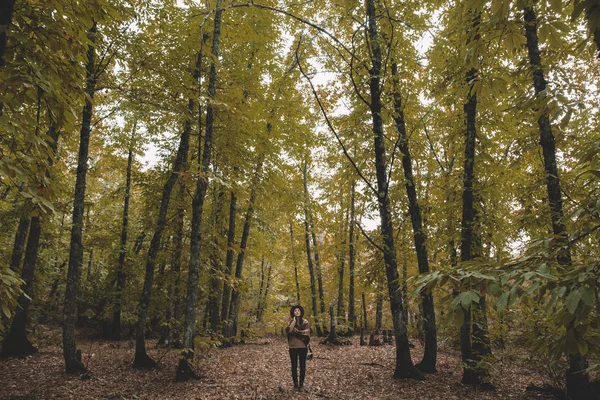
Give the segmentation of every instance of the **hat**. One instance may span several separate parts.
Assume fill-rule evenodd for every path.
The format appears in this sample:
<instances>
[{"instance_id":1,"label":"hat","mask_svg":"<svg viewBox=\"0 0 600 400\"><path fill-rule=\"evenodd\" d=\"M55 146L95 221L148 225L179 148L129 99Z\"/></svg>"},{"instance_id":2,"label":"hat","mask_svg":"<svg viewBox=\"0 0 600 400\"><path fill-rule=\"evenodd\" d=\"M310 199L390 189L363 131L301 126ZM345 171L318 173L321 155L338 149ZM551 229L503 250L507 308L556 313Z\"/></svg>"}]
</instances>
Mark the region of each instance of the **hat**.
<instances>
[{"instance_id":1,"label":"hat","mask_svg":"<svg viewBox=\"0 0 600 400\"><path fill-rule=\"evenodd\" d=\"M304 310L302 306L300 305L294 305L296 306L292 306L290 310L290 315L293 319L294 315L294 311L295 309L299 309L301 314L300 317L301 319L304 315Z\"/></svg>"}]
</instances>

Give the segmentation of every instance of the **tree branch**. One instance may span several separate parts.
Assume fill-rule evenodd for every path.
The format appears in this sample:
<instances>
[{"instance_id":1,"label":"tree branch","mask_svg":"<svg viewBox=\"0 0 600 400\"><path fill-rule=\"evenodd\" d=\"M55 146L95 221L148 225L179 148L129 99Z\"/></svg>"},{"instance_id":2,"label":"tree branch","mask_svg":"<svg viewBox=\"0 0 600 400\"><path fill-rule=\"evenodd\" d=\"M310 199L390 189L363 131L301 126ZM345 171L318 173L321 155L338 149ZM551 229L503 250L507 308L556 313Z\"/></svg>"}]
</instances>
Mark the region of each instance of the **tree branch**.
<instances>
[{"instance_id":1,"label":"tree branch","mask_svg":"<svg viewBox=\"0 0 600 400\"><path fill-rule=\"evenodd\" d=\"M298 52L301 44L302 37L301 35L298 41L298 45L295 52L296 63L298 66L301 73L308 82L321 111L328 126L336 138L338 142L342 148L343 152L346 157L350 162L354 168L357 173L374 194L377 194L377 191L372 185L364 176L352 158L348 153L347 150L337 132L330 121L324 108L316 91L310 78L305 72L302 67L300 61Z\"/></svg>"},{"instance_id":2,"label":"tree branch","mask_svg":"<svg viewBox=\"0 0 600 400\"><path fill-rule=\"evenodd\" d=\"M373 241L370 237L365 231L359 222L355 222L355 224L360 230L364 237L376 248L383 253L384 251L384 249Z\"/></svg>"}]
</instances>

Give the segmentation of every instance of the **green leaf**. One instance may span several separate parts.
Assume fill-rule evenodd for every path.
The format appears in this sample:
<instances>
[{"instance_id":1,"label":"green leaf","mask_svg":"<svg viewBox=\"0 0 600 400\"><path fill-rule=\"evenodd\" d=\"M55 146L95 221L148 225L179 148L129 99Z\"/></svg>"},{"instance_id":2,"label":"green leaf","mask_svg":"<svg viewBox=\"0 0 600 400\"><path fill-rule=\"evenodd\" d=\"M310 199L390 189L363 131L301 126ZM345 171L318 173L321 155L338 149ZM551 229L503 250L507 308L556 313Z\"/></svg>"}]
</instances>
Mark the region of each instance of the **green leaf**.
<instances>
[{"instance_id":1,"label":"green leaf","mask_svg":"<svg viewBox=\"0 0 600 400\"><path fill-rule=\"evenodd\" d=\"M595 304L596 300L596 298L594 290L586 286L582 288L581 289L581 300L587 305L591 307Z\"/></svg>"},{"instance_id":2,"label":"green leaf","mask_svg":"<svg viewBox=\"0 0 600 400\"><path fill-rule=\"evenodd\" d=\"M565 305L570 314L574 314L581 299L581 292L578 290L573 290L569 295L565 301Z\"/></svg>"},{"instance_id":3,"label":"green leaf","mask_svg":"<svg viewBox=\"0 0 600 400\"><path fill-rule=\"evenodd\" d=\"M510 292L505 292L500 296L496 302L496 307L499 312L501 312L506 309L509 300Z\"/></svg>"}]
</instances>

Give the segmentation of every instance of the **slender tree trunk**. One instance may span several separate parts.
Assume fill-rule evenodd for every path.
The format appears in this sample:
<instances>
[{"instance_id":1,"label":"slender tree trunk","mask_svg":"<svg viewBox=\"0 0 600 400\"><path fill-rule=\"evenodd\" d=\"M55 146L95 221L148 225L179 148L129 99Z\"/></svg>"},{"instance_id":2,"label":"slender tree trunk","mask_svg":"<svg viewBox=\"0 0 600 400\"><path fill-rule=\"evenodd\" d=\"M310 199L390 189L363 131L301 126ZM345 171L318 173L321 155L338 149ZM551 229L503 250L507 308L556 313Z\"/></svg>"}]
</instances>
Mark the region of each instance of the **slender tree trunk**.
<instances>
[{"instance_id":1,"label":"slender tree trunk","mask_svg":"<svg viewBox=\"0 0 600 400\"><path fill-rule=\"evenodd\" d=\"M377 294L376 312L376 316L375 331L380 331L382 327L383 309L383 295L380 293Z\"/></svg>"},{"instance_id":2,"label":"slender tree trunk","mask_svg":"<svg viewBox=\"0 0 600 400\"><path fill-rule=\"evenodd\" d=\"M210 289L207 307L209 310L211 331L218 332L221 321L220 308L222 292L221 287L221 279L220 275L222 271L221 251L222 247L220 243L221 238L226 236L226 232L223 231L224 203L224 192L222 187L214 188L213 205L213 244L210 255L211 261Z\"/></svg>"},{"instance_id":3,"label":"slender tree trunk","mask_svg":"<svg viewBox=\"0 0 600 400\"><path fill-rule=\"evenodd\" d=\"M186 192L186 186L184 180L179 180L179 191L177 197L177 213L175 218L174 239L174 250L171 263L174 275L173 290L172 295L174 299L173 304L173 319L179 323L181 323L182 307L181 291L182 287L181 267L184 243L184 230L185 208L184 204ZM181 337L181 330L179 324L177 329L170 333L175 341L179 341Z\"/></svg>"},{"instance_id":4,"label":"slender tree trunk","mask_svg":"<svg viewBox=\"0 0 600 400\"><path fill-rule=\"evenodd\" d=\"M6 61L4 56L7 42L8 34L12 21L12 17L14 9L15 0L3 0L0 4L0 26L2 26L2 29L0 29L0 70L6 65ZM0 114L2 113L2 109L0 106Z\"/></svg>"},{"instance_id":5,"label":"slender tree trunk","mask_svg":"<svg viewBox=\"0 0 600 400\"><path fill-rule=\"evenodd\" d=\"M355 312L355 245L355 226L356 222L355 207L355 183L353 182L351 186L350 222L349 223L349 283L348 306L348 323L350 332L353 333L356 327L355 326L356 317Z\"/></svg>"},{"instance_id":6,"label":"slender tree trunk","mask_svg":"<svg viewBox=\"0 0 600 400\"><path fill-rule=\"evenodd\" d=\"M30 215L20 217L19 223L15 237L11 258L10 269L15 272L19 272L21 268L21 262L23 257L23 253L31 221ZM29 213L25 206L23 212Z\"/></svg>"},{"instance_id":7,"label":"slender tree trunk","mask_svg":"<svg viewBox=\"0 0 600 400\"><path fill-rule=\"evenodd\" d=\"M540 144L542 148L546 178L548 200L551 212L551 217L553 232L559 239L560 250L557 259L560 265L567 270L571 265L571 255L568 238L568 233L565 225L559 174L557 165L555 139L552 132L550 119L547 112L542 112L538 120L538 124L540 135ZM524 8L524 16L529 62L533 71L533 83L536 95L541 95L545 92L547 85L544 75L538 42L537 27L537 16L532 6ZM598 394L594 392L589 380L589 376L585 371L588 367L588 360L578 352L568 352L569 367L566 372L567 390L567 398L572 399L597 398ZM597 28L593 35L600 50L599 34ZM567 334L574 331L575 323L571 322L567 328Z\"/></svg>"},{"instance_id":8,"label":"slender tree trunk","mask_svg":"<svg viewBox=\"0 0 600 400\"><path fill-rule=\"evenodd\" d=\"M236 271L235 275L237 282L241 281L243 273L243 268L245 257L245 252L252 222L254 214L254 206L256 199L258 183L260 182L265 156L264 152L259 155L251 185L251 190L248 208L246 212L242 235L240 242L240 248L236 263ZM228 329L229 336L237 336L237 324L240 299L240 293L239 289L234 289L232 293L232 298L230 306L229 317L231 325Z\"/></svg>"},{"instance_id":9,"label":"slender tree trunk","mask_svg":"<svg viewBox=\"0 0 600 400\"><path fill-rule=\"evenodd\" d=\"M322 272L321 268L320 259L319 248L320 246L316 238L315 227L312 212L310 206L310 202L311 200L308 194L307 185L305 181L305 191L307 195L307 206L309 218L314 253L315 269L317 281L319 296L320 314L325 315L326 311L324 299L324 295L322 279Z\"/></svg>"},{"instance_id":10,"label":"slender tree trunk","mask_svg":"<svg viewBox=\"0 0 600 400\"><path fill-rule=\"evenodd\" d=\"M163 187L161 202L155 230L150 245L146 262L144 282L138 308L138 321L136 331L136 341L135 356L133 364L133 368L155 368L157 363L147 355L145 343L145 334L148 311L154 277L157 256L160 248L162 235L166 226L167 218L167 213L170 201L171 194L181 172L187 162L189 147L189 141L191 130L191 115L186 121L180 140L176 157L173 167L168 179ZM188 109L190 113L194 110L194 104L193 100L189 100Z\"/></svg>"},{"instance_id":11,"label":"slender tree trunk","mask_svg":"<svg viewBox=\"0 0 600 400\"><path fill-rule=\"evenodd\" d=\"M258 316L257 320L258 322L262 322L267 303L268 294L270 286L272 271L272 263L269 263L269 265L266 277L266 283L263 295L259 297L259 301Z\"/></svg>"},{"instance_id":12,"label":"slender tree trunk","mask_svg":"<svg viewBox=\"0 0 600 400\"><path fill-rule=\"evenodd\" d=\"M345 263L346 245L347 235L348 217L348 213L346 212L342 222L343 224L341 231L342 236L341 241L341 247L338 258L338 288L337 311L337 317L340 322L344 322L344 285ZM344 208L342 203L341 211L344 213Z\"/></svg>"},{"instance_id":13,"label":"slender tree trunk","mask_svg":"<svg viewBox=\"0 0 600 400\"><path fill-rule=\"evenodd\" d=\"M133 143L135 135L137 123L136 121L131 136L131 141L129 149L126 173L126 182L124 198L124 209L123 209L119 257L116 274L116 285L113 316L111 327L111 340L120 340L121 336L121 312L124 284L125 286L125 275L124 271L126 256L126 250L128 231L129 209L131 182L131 175L133 159Z\"/></svg>"},{"instance_id":14,"label":"slender tree trunk","mask_svg":"<svg viewBox=\"0 0 600 400\"><path fill-rule=\"evenodd\" d=\"M391 66L394 83L394 105L396 130L399 136L399 149L401 153L407 197L409 201L409 209L413 230L416 255L420 275L429 273L428 253L426 246L426 236L423 227L421 209L418 202L412 167L412 163L406 130L402 105L398 86L399 82L397 65L394 61ZM435 372L437 355L437 332L433 296L430 290L421 292L422 310L422 321L425 331L425 345L423 359L417 366L422 372Z\"/></svg>"},{"instance_id":15,"label":"slender tree trunk","mask_svg":"<svg viewBox=\"0 0 600 400\"><path fill-rule=\"evenodd\" d=\"M265 261L264 254L262 255L261 264L259 282L259 289L257 306L256 317L257 321L261 320L260 319L260 315L262 303L262 295L265 277Z\"/></svg>"},{"instance_id":16,"label":"slender tree trunk","mask_svg":"<svg viewBox=\"0 0 600 400\"><path fill-rule=\"evenodd\" d=\"M319 311L317 303L317 293L314 267L311 252L310 236L309 217L308 206L307 201L308 201L306 180L307 168L307 164L305 161L303 168L303 173L305 185L304 194L304 210L305 242L308 266L310 279L311 297L312 310L316 328L317 336L324 336L324 333L321 327L321 323L319 317Z\"/></svg>"},{"instance_id":17,"label":"slender tree trunk","mask_svg":"<svg viewBox=\"0 0 600 400\"><path fill-rule=\"evenodd\" d=\"M33 296L33 284L35 264L38 256L39 241L41 232L40 217L35 215L31 220L23 268L21 274L21 279L25 282L22 288L23 293L18 300L18 306L11 324L8 334L3 341L2 352L2 357L19 356L31 354L38 351L31 343L27 337L26 327L27 321L27 312Z\"/></svg>"},{"instance_id":18,"label":"slender tree trunk","mask_svg":"<svg viewBox=\"0 0 600 400\"><path fill-rule=\"evenodd\" d=\"M298 276L298 269L295 254L294 245L295 239L294 241L293 228L293 222L290 222L290 229L291 247L292 259L294 270L294 272L296 287L297 300L297 304L301 304L300 289L299 281Z\"/></svg>"},{"instance_id":19,"label":"slender tree trunk","mask_svg":"<svg viewBox=\"0 0 600 400\"><path fill-rule=\"evenodd\" d=\"M237 197L234 191L231 192L230 201L229 224L227 235L227 240L226 269L225 273L227 277L231 276L233 272L234 246L235 246L235 233L237 209ZM231 287L225 279L223 291L221 311L223 321L227 321L229 317L229 311L231 292Z\"/></svg>"},{"instance_id":20,"label":"slender tree trunk","mask_svg":"<svg viewBox=\"0 0 600 400\"><path fill-rule=\"evenodd\" d=\"M363 322L363 326L362 326L365 332L366 334L368 330L368 323L366 307L366 301L365 294L363 291L362 296Z\"/></svg>"},{"instance_id":21,"label":"slender tree trunk","mask_svg":"<svg viewBox=\"0 0 600 400\"><path fill-rule=\"evenodd\" d=\"M183 348L176 374L176 380L181 381L196 377L191 364L194 352L194 346L193 342L196 324L196 306L198 295L198 283L200 271L201 229L203 206L209 182L208 177L212 150L215 114L213 104L216 92L217 68L216 62L219 57L220 34L222 15L221 0L217 0L215 11L210 69L208 84L208 98L206 114L206 132L204 138L204 145L201 162L201 175L197 180L192 206L192 215L189 264L187 286L187 297L185 307L185 314L183 342ZM199 83L200 74L202 47L198 55L195 77Z\"/></svg>"},{"instance_id":22,"label":"slender tree trunk","mask_svg":"<svg viewBox=\"0 0 600 400\"><path fill-rule=\"evenodd\" d=\"M11 324L7 335L4 339L2 349L2 356L17 356L31 354L37 351L27 337L27 333L26 329L28 308L34 296L33 291L33 284L41 234L41 216L35 216L27 219L30 223L29 232L21 274L21 278L24 283L23 288L23 293L18 300L18 306ZM49 144L55 157L57 149L59 134L57 127L52 123L48 132L48 136L53 140ZM48 157L48 168L45 173L46 177L51 178L50 169L53 164L53 157ZM29 203L25 208L28 210L32 207Z\"/></svg>"},{"instance_id":23,"label":"slender tree trunk","mask_svg":"<svg viewBox=\"0 0 600 400\"><path fill-rule=\"evenodd\" d=\"M87 371L81 360L81 354L76 349L75 332L77 298L81 277L81 271L83 260L83 246L82 241L84 209L89 144L91 128L91 121L93 110L92 102L94 95L96 83L95 52L95 44L97 32L96 23L89 31L90 43L87 54L86 92L87 96L83 110L82 125L80 132L80 137L73 209L72 224L66 290L65 290L63 330L63 353L65 361L66 371L69 375Z\"/></svg>"},{"instance_id":24,"label":"slender tree trunk","mask_svg":"<svg viewBox=\"0 0 600 400\"><path fill-rule=\"evenodd\" d=\"M477 133L476 125L477 111L477 94L474 90L474 84L478 75L478 70L472 66L466 74L466 81L469 87L469 91L464 108L466 123L465 150L464 162L461 233L461 262L466 262L480 257L479 235L475 228L477 217L474 204L475 196L474 186L475 180L475 164L476 154L475 150ZM464 319L463 325L460 330L461 336L461 352L464 365L462 381L464 384L477 385L483 385L489 388L494 387L483 381L488 374L487 368L483 367L480 362L483 358L491 353L486 325L486 308L485 299L482 297L478 305L474 303L469 309L463 309ZM473 15L471 29L467 43L479 40L478 32L481 15L479 11L472 11Z\"/></svg>"},{"instance_id":25,"label":"slender tree trunk","mask_svg":"<svg viewBox=\"0 0 600 400\"><path fill-rule=\"evenodd\" d=\"M384 140L381 94L382 54L379 42L379 35L376 22L377 14L374 0L366 0L366 9L368 21L368 41L371 49L370 88L371 101L370 106L373 125L372 125L374 141L378 202L381 224L380 228L383 240L384 257L390 301L391 313L394 327L396 350L396 362L394 374L394 378L412 378L423 379L423 375L412 363L408 338L407 323L403 316L403 307L399 284L399 276L397 267L396 252L394 240L394 231L391 216L391 208L388 190L388 183L386 155Z\"/></svg>"}]
</instances>

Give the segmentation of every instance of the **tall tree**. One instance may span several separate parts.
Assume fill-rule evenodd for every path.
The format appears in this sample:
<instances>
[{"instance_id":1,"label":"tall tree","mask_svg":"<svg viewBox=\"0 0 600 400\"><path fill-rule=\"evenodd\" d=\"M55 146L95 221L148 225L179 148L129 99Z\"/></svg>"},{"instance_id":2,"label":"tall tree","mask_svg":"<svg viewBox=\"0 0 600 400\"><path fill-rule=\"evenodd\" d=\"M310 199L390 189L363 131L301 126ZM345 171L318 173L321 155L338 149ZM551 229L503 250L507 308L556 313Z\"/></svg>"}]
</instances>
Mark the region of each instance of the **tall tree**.
<instances>
[{"instance_id":1,"label":"tall tree","mask_svg":"<svg viewBox=\"0 0 600 400\"><path fill-rule=\"evenodd\" d=\"M377 15L375 0L366 0L367 34L368 45L371 49L371 65L369 69L370 106L374 145L377 186L377 198L381 224L380 228L383 240L383 249L391 311L394 329L396 346L396 358L394 378L410 378L423 379L423 374L412 364L408 339L407 324L403 317L403 304L400 291L394 237L394 232L391 215L391 208L389 194L389 185L383 127L381 90L382 64L382 54L379 33L377 25Z\"/></svg>"},{"instance_id":2,"label":"tall tree","mask_svg":"<svg viewBox=\"0 0 600 400\"><path fill-rule=\"evenodd\" d=\"M28 339L26 331L28 311L31 302L34 297L33 292L33 288L35 269L39 251L43 215L39 209L37 215L33 215L30 219L29 233L27 240L23 265L21 272L21 278L24 282L23 293L18 300L18 308L16 311L7 336L4 338L1 356L17 356L30 354L36 352L37 350ZM59 131L55 123L51 122L50 128L48 132L48 137L52 140L49 144L52 149L56 152L59 136ZM46 176L50 178L51 174L50 169L54 163L53 158L49 158L47 164Z\"/></svg>"},{"instance_id":3,"label":"tall tree","mask_svg":"<svg viewBox=\"0 0 600 400\"><path fill-rule=\"evenodd\" d=\"M417 261L420 275L429 273L429 262L421 210L417 197L415 181L413 175L411 155L408 143L403 107L399 90L398 68L397 63L393 61L391 66L394 85L394 117L398 139L398 145L401 155L405 181L406 194L409 201L409 210L412 224L415 249L417 256ZM430 290L421 293L423 325L425 329L425 346L423 359L417 366L422 372L435 372L437 355L437 332L433 296Z\"/></svg>"},{"instance_id":4,"label":"tall tree","mask_svg":"<svg viewBox=\"0 0 600 400\"><path fill-rule=\"evenodd\" d=\"M116 269L116 283L114 304L113 317L111 325L111 339L116 340L120 340L121 334L121 314L123 291L125 284L125 274L124 270L125 266L127 241L129 221L129 208L131 188L131 176L133 160L133 149L135 138L137 123L136 121L132 130L129 146L126 173L126 181L124 197L124 204L122 218L118 265Z\"/></svg>"},{"instance_id":5,"label":"tall tree","mask_svg":"<svg viewBox=\"0 0 600 400\"><path fill-rule=\"evenodd\" d=\"M476 231L477 212L475 204L475 167L477 128L476 130L477 114L477 93L475 87L475 83L478 78L478 72L475 66L470 66L466 75L466 82L469 89L466 102L463 107L465 115L465 150L464 157L461 242L461 262L465 263L481 257L477 229ZM482 367L480 361L486 356L490 354L491 350L487 344L487 332L484 326L486 308L484 295L477 304L473 304L463 310L464 320L461 329L461 353L464 364L462 382L466 384L477 385L482 385L488 369ZM467 46L471 41L477 42L479 35L478 31L482 12L478 10L471 10L472 24L468 33Z\"/></svg>"},{"instance_id":6,"label":"tall tree","mask_svg":"<svg viewBox=\"0 0 600 400\"><path fill-rule=\"evenodd\" d=\"M235 252L234 248L235 244L235 233L237 209L237 197L235 192L231 190L230 199L229 221L227 233L227 248L225 268L225 275L227 278L231 277L233 270L233 263ZM229 309L231 293L231 287L225 278L223 289L221 311L221 316L223 321L227 321L229 317Z\"/></svg>"},{"instance_id":7,"label":"tall tree","mask_svg":"<svg viewBox=\"0 0 600 400\"><path fill-rule=\"evenodd\" d=\"M311 254L310 227L310 216L308 208L308 203L309 199L308 195L307 174L307 162L305 161L302 168L304 187L304 201L303 205L304 213L305 243L310 280L311 298L312 309L316 327L317 336L323 336L324 334L319 317L319 311L317 301L317 289L315 273L315 268L313 262L313 258Z\"/></svg>"},{"instance_id":8,"label":"tall tree","mask_svg":"<svg viewBox=\"0 0 600 400\"><path fill-rule=\"evenodd\" d=\"M138 368L152 368L156 367L156 362L147 355L145 343L145 334L148 311L151 295L157 256L159 251L162 237L167 221L167 213L172 191L182 170L187 162L190 135L192 127L190 114L186 119L180 140L176 157L170 175L163 187L160 208L153 236L148 251L145 268L144 282L138 308L138 321L136 331L136 346L133 367ZM188 102L188 113L192 113L194 109L194 102L191 98Z\"/></svg>"},{"instance_id":9,"label":"tall tree","mask_svg":"<svg viewBox=\"0 0 600 400\"><path fill-rule=\"evenodd\" d=\"M194 352L194 336L196 324L196 306L198 295L198 283L200 272L201 229L203 206L209 182L209 175L215 125L215 116L214 101L216 92L217 70L217 61L219 57L219 48L221 37L222 10L221 0L217 0L215 7L214 25L212 34L211 59L208 83L206 113L206 128L202 153L200 158L200 146L198 146L198 155L200 172L196 182L196 187L192 204L192 214L190 248L190 258L188 270L187 293L183 331L183 348L176 374L176 380L181 381L196 377L191 364ZM196 66L195 79L199 82L201 65L202 45Z\"/></svg>"},{"instance_id":10,"label":"tall tree","mask_svg":"<svg viewBox=\"0 0 600 400\"><path fill-rule=\"evenodd\" d=\"M557 259L562 268L566 270L570 267L572 261L568 233L564 222L565 216L563 210L563 205L559 173L557 165L555 140L549 116L547 110L543 110L538 119L538 125L540 137L540 145L542 149L548 201L551 213L552 231L558 239L558 244L559 249ZM547 84L543 71L538 39L537 26L537 16L534 8L535 2L531 1L526 4L523 14L526 36L529 61L532 70L533 86L537 96L546 97ZM569 346L568 357L569 367L566 374L567 394L569 399L592 398L597 396L590 384L589 376L586 372L588 365L587 359L578 350L573 352ZM574 319L566 328L574 334L575 327Z\"/></svg>"},{"instance_id":11,"label":"tall tree","mask_svg":"<svg viewBox=\"0 0 600 400\"><path fill-rule=\"evenodd\" d=\"M86 97L81 126L75 189L73 204L72 224L67 279L64 302L63 339L63 352L67 373L73 374L87 371L81 360L81 353L76 349L75 332L77 295L81 278L81 271L83 260L83 246L82 242L83 228L84 207L89 146L93 108L93 102L97 79L96 58L95 54L97 35L97 26L95 22L89 32L90 43L88 47L86 71L86 85L85 89Z\"/></svg>"}]
</instances>

